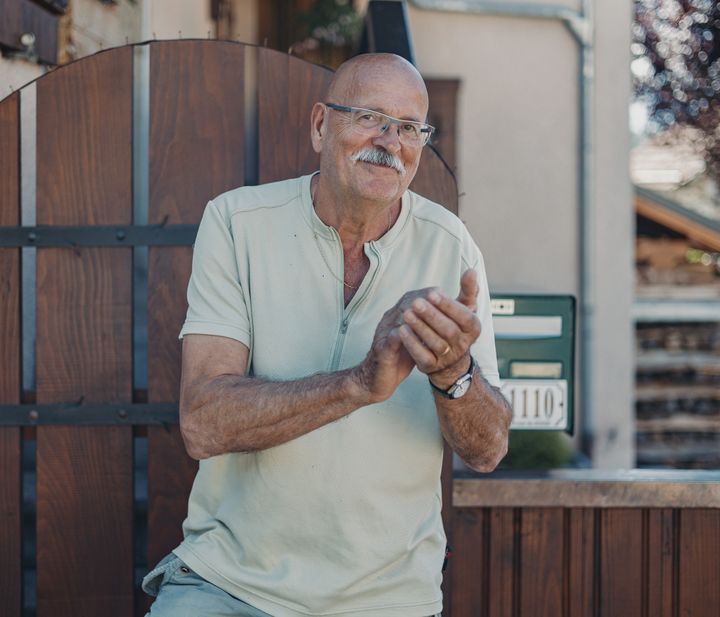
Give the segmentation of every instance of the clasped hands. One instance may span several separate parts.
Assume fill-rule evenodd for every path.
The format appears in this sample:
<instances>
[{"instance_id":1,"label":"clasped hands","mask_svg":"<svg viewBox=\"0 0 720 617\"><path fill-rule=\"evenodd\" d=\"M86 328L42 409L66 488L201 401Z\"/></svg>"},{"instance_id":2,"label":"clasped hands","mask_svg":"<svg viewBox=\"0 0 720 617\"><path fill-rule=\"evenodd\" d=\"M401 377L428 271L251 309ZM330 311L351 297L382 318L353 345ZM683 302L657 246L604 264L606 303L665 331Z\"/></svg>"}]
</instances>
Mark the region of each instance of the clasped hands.
<instances>
[{"instance_id":1,"label":"clasped hands","mask_svg":"<svg viewBox=\"0 0 720 617\"><path fill-rule=\"evenodd\" d=\"M477 276L475 270L469 269L461 275L461 288L457 299L451 299L434 287L407 292L383 317L377 327L372 347L366 359L359 367L361 384L379 400L390 397L402 380L406 378L415 366L429 377L436 386L443 389L450 387L469 368L469 348L481 333L481 324L476 314L478 289Z\"/></svg>"}]
</instances>

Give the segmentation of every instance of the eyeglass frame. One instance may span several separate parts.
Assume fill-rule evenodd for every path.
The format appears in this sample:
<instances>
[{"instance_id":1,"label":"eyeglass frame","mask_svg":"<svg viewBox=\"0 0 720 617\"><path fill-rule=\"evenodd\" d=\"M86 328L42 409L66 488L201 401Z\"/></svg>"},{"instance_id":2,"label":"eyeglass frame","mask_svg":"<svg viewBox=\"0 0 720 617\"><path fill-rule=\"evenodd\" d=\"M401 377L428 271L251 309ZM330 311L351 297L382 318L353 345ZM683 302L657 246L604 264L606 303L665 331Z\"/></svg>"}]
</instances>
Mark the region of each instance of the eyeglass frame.
<instances>
[{"instance_id":1,"label":"eyeglass frame","mask_svg":"<svg viewBox=\"0 0 720 617\"><path fill-rule=\"evenodd\" d=\"M423 147L428 144L436 128L426 123L412 120L400 119L394 117L376 110L366 108L347 106L326 102L325 101L324 105L330 109L341 112L348 113L352 113L360 111L368 112L380 116L388 121L384 128L383 127L378 137L384 134L391 125L411 124L420 127L419 132L427 135L424 141L419 142L416 146ZM411 146L414 144L408 144Z\"/></svg>"}]
</instances>

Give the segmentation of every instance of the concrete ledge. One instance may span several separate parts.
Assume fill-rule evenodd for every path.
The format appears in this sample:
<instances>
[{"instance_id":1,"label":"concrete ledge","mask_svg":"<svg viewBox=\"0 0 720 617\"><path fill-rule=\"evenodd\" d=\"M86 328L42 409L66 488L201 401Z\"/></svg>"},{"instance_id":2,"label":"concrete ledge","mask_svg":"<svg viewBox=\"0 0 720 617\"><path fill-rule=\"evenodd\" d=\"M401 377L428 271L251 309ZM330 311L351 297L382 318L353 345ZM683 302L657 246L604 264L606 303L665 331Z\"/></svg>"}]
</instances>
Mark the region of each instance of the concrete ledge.
<instances>
[{"instance_id":1,"label":"concrete ledge","mask_svg":"<svg viewBox=\"0 0 720 617\"><path fill-rule=\"evenodd\" d=\"M498 472L482 476L478 475L462 474L455 476L453 488L453 507L562 507L583 508L720 508L720 471L666 471L644 470L618 471L586 470L555 470L547 472Z\"/></svg>"}]
</instances>

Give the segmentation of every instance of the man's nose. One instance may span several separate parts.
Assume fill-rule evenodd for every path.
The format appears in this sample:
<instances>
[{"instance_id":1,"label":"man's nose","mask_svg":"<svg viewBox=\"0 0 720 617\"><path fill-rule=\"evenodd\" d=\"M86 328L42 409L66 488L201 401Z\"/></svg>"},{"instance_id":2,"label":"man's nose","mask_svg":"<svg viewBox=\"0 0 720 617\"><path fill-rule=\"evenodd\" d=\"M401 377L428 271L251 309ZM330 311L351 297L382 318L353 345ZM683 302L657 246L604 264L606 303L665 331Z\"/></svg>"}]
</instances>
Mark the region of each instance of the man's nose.
<instances>
[{"instance_id":1,"label":"man's nose","mask_svg":"<svg viewBox=\"0 0 720 617\"><path fill-rule=\"evenodd\" d=\"M395 154L400 151L401 147L399 136L399 126L390 122L380 135L373 140L373 142L379 144L389 152Z\"/></svg>"}]
</instances>

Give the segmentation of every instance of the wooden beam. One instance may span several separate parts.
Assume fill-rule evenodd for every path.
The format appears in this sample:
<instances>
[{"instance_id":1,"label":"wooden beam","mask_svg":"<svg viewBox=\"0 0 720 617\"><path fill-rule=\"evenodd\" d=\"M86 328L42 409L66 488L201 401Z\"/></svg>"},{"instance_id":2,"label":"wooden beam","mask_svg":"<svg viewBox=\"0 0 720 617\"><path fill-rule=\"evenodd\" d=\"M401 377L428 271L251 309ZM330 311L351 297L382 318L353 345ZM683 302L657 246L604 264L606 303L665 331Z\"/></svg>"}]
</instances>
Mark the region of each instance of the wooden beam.
<instances>
[{"instance_id":1,"label":"wooden beam","mask_svg":"<svg viewBox=\"0 0 720 617\"><path fill-rule=\"evenodd\" d=\"M575 473L557 474L549 477L531 476L519 477L508 472L482 478L455 478L452 504L456 508L491 507L495 508L524 507L556 507L560 505L567 508L720 508L720 473L707 471L677 472L644 472L640 471L603 473L595 470L573 470Z\"/></svg>"},{"instance_id":2,"label":"wooden beam","mask_svg":"<svg viewBox=\"0 0 720 617\"><path fill-rule=\"evenodd\" d=\"M677 232L681 233L701 244L709 250L720 251L720 233L667 208L643 195L635 194L635 205L636 213Z\"/></svg>"}]
</instances>

